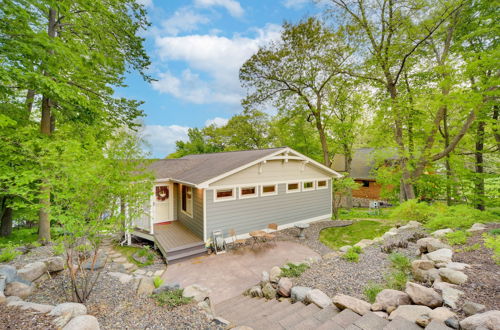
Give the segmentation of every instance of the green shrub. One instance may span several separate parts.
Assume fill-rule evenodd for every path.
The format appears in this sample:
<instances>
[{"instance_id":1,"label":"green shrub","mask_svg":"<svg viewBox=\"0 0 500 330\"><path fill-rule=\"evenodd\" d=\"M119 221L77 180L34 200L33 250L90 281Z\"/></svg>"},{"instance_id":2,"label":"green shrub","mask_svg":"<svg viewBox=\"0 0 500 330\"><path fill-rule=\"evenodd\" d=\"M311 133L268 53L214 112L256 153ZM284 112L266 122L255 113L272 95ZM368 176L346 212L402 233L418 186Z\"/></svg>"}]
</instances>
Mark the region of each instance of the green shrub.
<instances>
[{"instance_id":1,"label":"green shrub","mask_svg":"<svg viewBox=\"0 0 500 330\"><path fill-rule=\"evenodd\" d=\"M9 244L2 249L0 253L0 262L7 262L11 261L16 257L22 253L16 250L16 246L12 244Z\"/></svg>"},{"instance_id":2,"label":"green shrub","mask_svg":"<svg viewBox=\"0 0 500 330\"><path fill-rule=\"evenodd\" d=\"M287 263L288 268L281 268L282 272L282 277L299 277L303 272L309 268L308 264L303 264L295 265L291 263Z\"/></svg>"},{"instance_id":3,"label":"green shrub","mask_svg":"<svg viewBox=\"0 0 500 330\"><path fill-rule=\"evenodd\" d=\"M407 257L404 254L394 252L389 255L389 258L392 264L392 267L399 271L404 272L410 272L411 270L411 260Z\"/></svg>"},{"instance_id":4,"label":"green shrub","mask_svg":"<svg viewBox=\"0 0 500 330\"><path fill-rule=\"evenodd\" d=\"M491 213L487 211L480 211L469 206L465 205L453 205L455 206L448 207L435 215L429 220L425 226L431 230L435 230L447 228L468 229L476 222L485 223L495 221L495 216Z\"/></svg>"},{"instance_id":5,"label":"green shrub","mask_svg":"<svg viewBox=\"0 0 500 330\"><path fill-rule=\"evenodd\" d=\"M342 258L348 261L353 262L358 262L359 260L359 254L352 248L350 248L347 252L342 255Z\"/></svg>"},{"instance_id":6,"label":"green shrub","mask_svg":"<svg viewBox=\"0 0 500 330\"><path fill-rule=\"evenodd\" d=\"M500 228L496 228L491 230L490 229L489 234L494 236L496 235L500 235Z\"/></svg>"},{"instance_id":7,"label":"green shrub","mask_svg":"<svg viewBox=\"0 0 500 330\"><path fill-rule=\"evenodd\" d=\"M423 202L419 202L415 198L402 203L398 206L393 209L389 217L396 220L405 220L409 221L413 220L418 222L425 223L434 216L437 212L435 208Z\"/></svg>"},{"instance_id":8,"label":"green shrub","mask_svg":"<svg viewBox=\"0 0 500 330\"><path fill-rule=\"evenodd\" d=\"M500 236L498 235L493 236L487 234L483 234L484 241L484 245L488 248L489 248L493 250L493 259L495 263L500 265Z\"/></svg>"},{"instance_id":9,"label":"green shrub","mask_svg":"<svg viewBox=\"0 0 500 330\"><path fill-rule=\"evenodd\" d=\"M372 303L374 302L376 297L384 288L382 285L375 283L371 282L364 288L363 292L369 302Z\"/></svg>"},{"instance_id":10,"label":"green shrub","mask_svg":"<svg viewBox=\"0 0 500 330\"><path fill-rule=\"evenodd\" d=\"M409 278L408 274L402 271L394 271L386 275L385 279L387 283L387 287L391 289L397 290L404 291L407 282Z\"/></svg>"},{"instance_id":11,"label":"green shrub","mask_svg":"<svg viewBox=\"0 0 500 330\"><path fill-rule=\"evenodd\" d=\"M454 251L459 252L469 252L479 250L481 248L481 244L479 243L475 243L475 244L468 246L464 246L464 247L460 249L457 249Z\"/></svg>"},{"instance_id":12,"label":"green shrub","mask_svg":"<svg viewBox=\"0 0 500 330\"><path fill-rule=\"evenodd\" d=\"M55 256L56 255L61 255L65 252L65 248L63 243L61 242L52 246L52 250Z\"/></svg>"},{"instance_id":13,"label":"green shrub","mask_svg":"<svg viewBox=\"0 0 500 330\"><path fill-rule=\"evenodd\" d=\"M191 302L192 298L183 297L183 289L179 289L175 290L169 291L160 292L162 293L152 295L152 298L154 298L160 306L174 307L187 304Z\"/></svg>"},{"instance_id":14,"label":"green shrub","mask_svg":"<svg viewBox=\"0 0 500 330\"><path fill-rule=\"evenodd\" d=\"M353 249L351 250L359 254L363 252L362 248L359 246L353 246L349 249Z\"/></svg>"},{"instance_id":15,"label":"green shrub","mask_svg":"<svg viewBox=\"0 0 500 330\"><path fill-rule=\"evenodd\" d=\"M445 236L446 239L449 245L461 245L466 243L467 241L467 237L470 236L470 233L465 231L459 231L461 230L449 233L448 232Z\"/></svg>"},{"instance_id":16,"label":"green shrub","mask_svg":"<svg viewBox=\"0 0 500 330\"><path fill-rule=\"evenodd\" d=\"M153 281L155 288L159 288L164 282L165 281L158 276L155 276L153 279Z\"/></svg>"}]
</instances>

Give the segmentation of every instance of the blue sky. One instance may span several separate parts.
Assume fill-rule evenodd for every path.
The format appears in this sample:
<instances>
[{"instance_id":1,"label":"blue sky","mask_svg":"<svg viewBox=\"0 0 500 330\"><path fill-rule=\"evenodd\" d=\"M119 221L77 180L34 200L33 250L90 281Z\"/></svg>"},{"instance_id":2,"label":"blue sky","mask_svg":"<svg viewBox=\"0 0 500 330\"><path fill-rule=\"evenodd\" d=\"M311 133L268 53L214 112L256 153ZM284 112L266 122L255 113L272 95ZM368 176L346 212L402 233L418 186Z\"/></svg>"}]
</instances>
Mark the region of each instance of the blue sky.
<instances>
[{"instance_id":1,"label":"blue sky","mask_svg":"<svg viewBox=\"0 0 500 330\"><path fill-rule=\"evenodd\" d=\"M139 0L146 6L152 26L143 34L146 39L146 49L152 60L150 75L157 80L151 84L145 82L135 73L128 75L126 81L128 87L117 90L118 95L144 101L142 108L146 112L144 135L150 145L148 149L154 157L164 157L175 150L175 140L186 139L188 127L202 127L211 123L222 124L233 115L241 111L240 101L245 94L238 81L238 72L241 65L264 44L279 37L280 27L285 20L295 22L308 16L318 14L321 10L310 0L210 0Z\"/></svg>"}]
</instances>

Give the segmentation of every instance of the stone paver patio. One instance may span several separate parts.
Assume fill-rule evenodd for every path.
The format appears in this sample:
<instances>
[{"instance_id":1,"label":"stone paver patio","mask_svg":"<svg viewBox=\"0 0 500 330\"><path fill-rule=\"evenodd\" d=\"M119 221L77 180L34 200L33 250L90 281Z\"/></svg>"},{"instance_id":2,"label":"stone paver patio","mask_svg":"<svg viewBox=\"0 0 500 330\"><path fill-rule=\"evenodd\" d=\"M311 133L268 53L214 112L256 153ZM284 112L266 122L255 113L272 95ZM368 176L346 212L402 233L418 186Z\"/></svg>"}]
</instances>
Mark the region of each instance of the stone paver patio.
<instances>
[{"instance_id":1,"label":"stone paver patio","mask_svg":"<svg viewBox=\"0 0 500 330\"><path fill-rule=\"evenodd\" d=\"M298 262L313 257L319 257L318 253L303 245L287 241L278 241L276 246L272 243L264 244L260 247L243 247L218 255L208 255L169 265L166 272L162 276L166 283L178 283L183 287L193 284L199 284L212 290L211 298L213 303L218 303L242 293L246 289L260 281L262 271L268 271L274 266L280 266L288 262Z\"/></svg>"}]
</instances>

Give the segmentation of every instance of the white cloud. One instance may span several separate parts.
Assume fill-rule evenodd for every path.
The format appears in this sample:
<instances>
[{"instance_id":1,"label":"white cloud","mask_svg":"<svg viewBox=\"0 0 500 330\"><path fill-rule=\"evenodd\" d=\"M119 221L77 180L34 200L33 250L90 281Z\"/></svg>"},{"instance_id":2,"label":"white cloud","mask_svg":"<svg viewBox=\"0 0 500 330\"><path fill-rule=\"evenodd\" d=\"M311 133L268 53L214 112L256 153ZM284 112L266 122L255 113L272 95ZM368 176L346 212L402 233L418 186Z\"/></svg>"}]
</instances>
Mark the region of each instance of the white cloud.
<instances>
[{"instance_id":1,"label":"white cloud","mask_svg":"<svg viewBox=\"0 0 500 330\"><path fill-rule=\"evenodd\" d=\"M186 7L178 9L170 18L164 20L161 24L163 30L169 35L176 35L182 32L190 32L196 30L200 24L205 24L211 22L207 17L197 13Z\"/></svg>"},{"instance_id":2,"label":"white cloud","mask_svg":"<svg viewBox=\"0 0 500 330\"><path fill-rule=\"evenodd\" d=\"M205 122L205 126L216 125L214 126L221 127L227 124L228 123L228 119L219 117L214 117L216 118L206 120Z\"/></svg>"},{"instance_id":3,"label":"white cloud","mask_svg":"<svg viewBox=\"0 0 500 330\"><path fill-rule=\"evenodd\" d=\"M231 38L214 35L198 35L157 37L155 41L160 59L164 61L184 61L189 69L184 70L179 76L175 76L168 72L161 73L157 82L153 82L153 88L163 93L167 93L184 100L198 104L215 103L239 104L243 94L238 77L240 68L245 61L258 51L259 46L279 38L281 29L278 25L269 24L264 29L255 29L256 37L252 38L236 35Z\"/></svg>"},{"instance_id":4,"label":"white cloud","mask_svg":"<svg viewBox=\"0 0 500 330\"><path fill-rule=\"evenodd\" d=\"M171 153L175 151L175 142L179 140L186 141L188 140L188 135L187 135L189 127L176 125L165 126L159 125L146 125L142 133L145 139L150 145L151 153L156 157L164 157Z\"/></svg>"},{"instance_id":5,"label":"white cloud","mask_svg":"<svg viewBox=\"0 0 500 330\"><path fill-rule=\"evenodd\" d=\"M142 5L147 8L151 8L155 5L153 5L153 1L151 0L136 0L137 3Z\"/></svg>"},{"instance_id":6,"label":"white cloud","mask_svg":"<svg viewBox=\"0 0 500 330\"><path fill-rule=\"evenodd\" d=\"M304 7L307 3L312 2L312 0L285 0L283 3L283 5L287 8L296 9L300 9Z\"/></svg>"},{"instance_id":7,"label":"white cloud","mask_svg":"<svg viewBox=\"0 0 500 330\"><path fill-rule=\"evenodd\" d=\"M239 2L238 2L234 0L195 0L195 5L199 7L207 7L220 6L225 8L232 16L237 17L241 17L244 13L244 11Z\"/></svg>"}]
</instances>

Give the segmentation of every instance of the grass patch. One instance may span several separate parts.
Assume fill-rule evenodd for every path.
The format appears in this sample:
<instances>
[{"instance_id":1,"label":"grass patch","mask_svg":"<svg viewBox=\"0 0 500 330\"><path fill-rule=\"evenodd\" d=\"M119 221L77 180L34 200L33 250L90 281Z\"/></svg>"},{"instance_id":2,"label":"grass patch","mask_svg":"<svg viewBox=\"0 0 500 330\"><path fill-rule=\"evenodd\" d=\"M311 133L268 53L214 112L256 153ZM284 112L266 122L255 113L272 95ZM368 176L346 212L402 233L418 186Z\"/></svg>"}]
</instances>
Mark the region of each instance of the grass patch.
<instances>
[{"instance_id":1,"label":"grass patch","mask_svg":"<svg viewBox=\"0 0 500 330\"><path fill-rule=\"evenodd\" d=\"M409 273L411 270L411 260L403 254L394 252L389 255L389 258L392 264L392 267L399 271Z\"/></svg>"},{"instance_id":2,"label":"grass patch","mask_svg":"<svg viewBox=\"0 0 500 330\"><path fill-rule=\"evenodd\" d=\"M192 298L183 297L182 295L183 293L183 289L177 289L175 290L168 291L160 292L162 293L152 295L152 298L156 300L158 305L163 306L172 307L176 307L182 305L189 304L192 300Z\"/></svg>"},{"instance_id":3,"label":"grass patch","mask_svg":"<svg viewBox=\"0 0 500 330\"><path fill-rule=\"evenodd\" d=\"M368 219L387 219L390 213L390 208L380 209L377 211L371 210L367 208L351 208L350 210L344 209L339 209L339 218L342 220Z\"/></svg>"},{"instance_id":4,"label":"grass patch","mask_svg":"<svg viewBox=\"0 0 500 330\"><path fill-rule=\"evenodd\" d=\"M150 249L146 247L128 246L115 246L115 250L116 250L125 256L129 262L134 264L140 267L144 267L153 264L154 258L154 253ZM146 262L142 263L134 259L133 255L137 253L141 257L146 256Z\"/></svg>"},{"instance_id":5,"label":"grass patch","mask_svg":"<svg viewBox=\"0 0 500 330\"><path fill-rule=\"evenodd\" d=\"M305 271L310 267L306 264L295 265L291 263L286 264L290 268L281 268L282 272L281 276L284 277L298 277Z\"/></svg>"},{"instance_id":6,"label":"grass patch","mask_svg":"<svg viewBox=\"0 0 500 330\"><path fill-rule=\"evenodd\" d=\"M471 235L470 234L469 232L461 231L457 231L449 233L448 232L445 236L446 239L449 245L462 245L466 243L467 241L467 237Z\"/></svg>"},{"instance_id":7,"label":"grass patch","mask_svg":"<svg viewBox=\"0 0 500 330\"><path fill-rule=\"evenodd\" d=\"M359 254L363 252L362 251L361 247L357 246L352 246L347 252L343 254L341 258L342 258L345 260L352 262L358 262L359 260Z\"/></svg>"},{"instance_id":8,"label":"grass patch","mask_svg":"<svg viewBox=\"0 0 500 330\"><path fill-rule=\"evenodd\" d=\"M391 289L397 290L404 291L406 284L409 279L409 277L407 273L400 271L393 271L385 276L385 279L387 283L387 287Z\"/></svg>"},{"instance_id":9,"label":"grass patch","mask_svg":"<svg viewBox=\"0 0 500 330\"><path fill-rule=\"evenodd\" d=\"M460 249L456 249L455 252L470 252L478 250L481 248L481 244L479 243L475 243L475 244L467 246L464 246L464 247Z\"/></svg>"},{"instance_id":10,"label":"grass patch","mask_svg":"<svg viewBox=\"0 0 500 330\"><path fill-rule=\"evenodd\" d=\"M36 242L38 238L37 228L15 228L9 236L4 237L0 237L0 248L2 248L12 244L17 245L24 245L30 243Z\"/></svg>"},{"instance_id":11,"label":"grass patch","mask_svg":"<svg viewBox=\"0 0 500 330\"><path fill-rule=\"evenodd\" d=\"M341 247L347 245L352 245L363 239L371 239L380 236L388 230L391 226L387 224L375 221L367 220L355 221L352 225L344 227L334 227L323 229L320 233L320 241L329 247L336 250Z\"/></svg>"},{"instance_id":12,"label":"grass patch","mask_svg":"<svg viewBox=\"0 0 500 330\"><path fill-rule=\"evenodd\" d=\"M364 288L363 292L369 302L371 303L375 302L375 300L376 296L385 288L380 284L379 284L371 282Z\"/></svg>"},{"instance_id":13,"label":"grass patch","mask_svg":"<svg viewBox=\"0 0 500 330\"><path fill-rule=\"evenodd\" d=\"M165 281L158 276L155 276L153 279L153 281L155 288L159 288L164 282Z\"/></svg>"},{"instance_id":14,"label":"grass patch","mask_svg":"<svg viewBox=\"0 0 500 330\"><path fill-rule=\"evenodd\" d=\"M493 250L493 255L492 257L496 264L500 265L500 237L499 235L495 235L483 234L484 244L486 247Z\"/></svg>"},{"instance_id":15,"label":"grass patch","mask_svg":"<svg viewBox=\"0 0 500 330\"><path fill-rule=\"evenodd\" d=\"M14 245L6 245L8 246L4 246L0 252L0 262L9 262L19 255L23 253L20 252L15 250L16 246Z\"/></svg>"}]
</instances>

